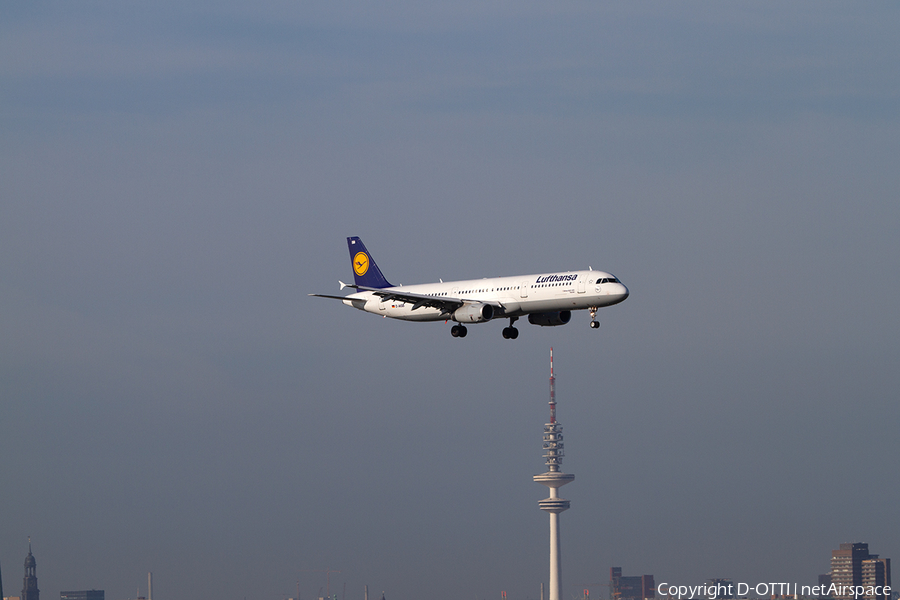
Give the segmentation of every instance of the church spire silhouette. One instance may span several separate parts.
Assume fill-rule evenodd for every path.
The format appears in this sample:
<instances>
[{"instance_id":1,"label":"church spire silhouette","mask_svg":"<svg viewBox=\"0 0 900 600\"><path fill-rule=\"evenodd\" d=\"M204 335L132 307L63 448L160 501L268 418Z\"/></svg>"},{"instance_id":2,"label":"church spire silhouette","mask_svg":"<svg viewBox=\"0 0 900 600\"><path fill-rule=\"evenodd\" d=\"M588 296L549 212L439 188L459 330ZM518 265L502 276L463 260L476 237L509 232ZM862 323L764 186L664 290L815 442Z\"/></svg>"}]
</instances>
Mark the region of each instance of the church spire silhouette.
<instances>
[{"instance_id":1,"label":"church spire silhouette","mask_svg":"<svg viewBox=\"0 0 900 600\"><path fill-rule=\"evenodd\" d=\"M39 590L37 585L36 568L36 562L32 552L30 536L29 538L29 550L25 560L25 574L23 588L21 596L21 600L39 600Z\"/></svg>"}]
</instances>

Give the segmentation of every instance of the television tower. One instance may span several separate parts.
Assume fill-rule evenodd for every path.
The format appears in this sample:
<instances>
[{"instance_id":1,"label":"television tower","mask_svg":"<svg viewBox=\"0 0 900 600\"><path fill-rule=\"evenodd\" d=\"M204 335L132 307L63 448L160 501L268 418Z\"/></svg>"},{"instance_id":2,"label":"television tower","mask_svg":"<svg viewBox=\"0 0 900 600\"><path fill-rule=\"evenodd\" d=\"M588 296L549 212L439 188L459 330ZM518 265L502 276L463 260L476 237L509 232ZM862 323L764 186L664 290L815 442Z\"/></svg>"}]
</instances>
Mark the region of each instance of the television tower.
<instances>
[{"instance_id":1,"label":"television tower","mask_svg":"<svg viewBox=\"0 0 900 600\"><path fill-rule=\"evenodd\" d=\"M551 346L550 353L550 421L544 425L543 441L544 457L549 471L533 477L534 481L549 487L550 497L539 501L539 509L549 513L550 523L550 555L549 600L561 600L561 562L559 520L559 514L570 507L570 502L558 496L558 488L574 480L574 474L563 473L560 469L564 452L562 426L556 419L555 378L553 372L553 351Z\"/></svg>"}]
</instances>

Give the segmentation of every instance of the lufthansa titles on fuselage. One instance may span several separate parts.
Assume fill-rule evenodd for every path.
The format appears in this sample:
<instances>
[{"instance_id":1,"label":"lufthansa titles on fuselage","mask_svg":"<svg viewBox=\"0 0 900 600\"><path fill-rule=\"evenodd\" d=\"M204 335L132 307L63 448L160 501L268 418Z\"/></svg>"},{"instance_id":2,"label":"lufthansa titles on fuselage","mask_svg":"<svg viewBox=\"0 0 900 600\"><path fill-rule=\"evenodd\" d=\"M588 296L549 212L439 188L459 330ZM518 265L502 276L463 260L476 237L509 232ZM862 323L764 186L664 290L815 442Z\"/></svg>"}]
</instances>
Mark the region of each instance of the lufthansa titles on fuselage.
<instances>
[{"instance_id":1,"label":"lufthansa titles on fuselage","mask_svg":"<svg viewBox=\"0 0 900 600\"><path fill-rule=\"evenodd\" d=\"M552 282L562 282L573 281L578 278L578 274L568 274L566 275L550 275L546 276L538 277L535 282L536 284Z\"/></svg>"}]
</instances>

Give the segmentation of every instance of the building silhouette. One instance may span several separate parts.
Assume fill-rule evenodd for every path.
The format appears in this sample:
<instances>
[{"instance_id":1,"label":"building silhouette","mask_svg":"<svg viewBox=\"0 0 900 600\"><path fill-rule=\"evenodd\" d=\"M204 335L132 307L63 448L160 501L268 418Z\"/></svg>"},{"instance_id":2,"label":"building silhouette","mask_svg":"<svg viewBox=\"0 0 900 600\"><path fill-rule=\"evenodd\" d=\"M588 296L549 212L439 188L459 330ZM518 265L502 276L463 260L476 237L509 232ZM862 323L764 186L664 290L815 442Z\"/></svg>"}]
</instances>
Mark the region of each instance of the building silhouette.
<instances>
[{"instance_id":1,"label":"building silhouette","mask_svg":"<svg viewBox=\"0 0 900 600\"><path fill-rule=\"evenodd\" d=\"M36 562L32 552L31 543L29 538L29 550L25 560L25 573L21 598L23 600L39 600L39 592L36 574Z\"/></svg>"},{"instance_id":2,"label":"building silhouette","mask_svg":"<svg viewBox=\"0 0 900 600\"><path fill-rule=\"evenodd\" d=\"M839 549L832 551L831 566L831 582L841 587L848 586L859 586L862 581L862 560L869 558L868 543L841 543Z\"/></svg>"},{"instance_id":3,"label":"building silhouette","mask_svg":"<svg viewBox=\"0 0 900 600\"><path fill-rule=\"evenodd\" d=\"M881 558L876 554L869 554L868 543L841 543L839 549L832 551L830 582L837 587L838 592L834 597L842 600L855 598L852 593L843 593L844 588L861 586L867 588L891 586L890 559L886 558ZM890 600L890 594L862 596L869 600Z\"/></svg>"},{"instance_id":4,"label":"building silhouette","mask_svg":"<svg viewBox=\"0 0 900 600\"><path fill-rule=\"evenodd\" d=\"M869 558L862 561L862 585L866 588L872 587L876 588L891 587L890 558L879 558L878 555L870 555ZM891 594L880 594L880 595L865 596L872 600L891 600Z\"/></svg>"},{"instance_id":5,"label":"building silhouette","mask_svg":"<svg viewBox=\"0 0 900 600\"><path fill-rule=\"evenodd\" d=\"M655 584L653 575L631 576L623 576L621 567L610 567L610 580L609 587L611 600L642 600L648 598L655 598Z\"/></svg>"},{"instance_id":6,"label":"building silhouette","mask_svg":"<svg viewBox=\"0 0 900 600\"><path fill-rule=\"evenodd\" d=\"M60 592L60 600L105 600L105 594L104 590L88 590L86 591L66 591Z\"/></svg>"}]
</instances>

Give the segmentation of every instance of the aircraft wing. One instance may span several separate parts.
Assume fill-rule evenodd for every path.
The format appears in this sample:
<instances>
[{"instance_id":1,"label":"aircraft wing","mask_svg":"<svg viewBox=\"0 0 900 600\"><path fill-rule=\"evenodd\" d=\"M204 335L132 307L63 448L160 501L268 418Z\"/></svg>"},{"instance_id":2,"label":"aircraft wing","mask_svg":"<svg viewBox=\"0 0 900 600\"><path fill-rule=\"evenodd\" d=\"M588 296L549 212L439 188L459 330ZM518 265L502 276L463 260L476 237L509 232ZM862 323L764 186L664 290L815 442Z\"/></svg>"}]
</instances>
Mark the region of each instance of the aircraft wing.
<instances>
[{"instance_id":1,"label":"aircraft wing","mask_svg":"<svg viewBox=\"0 0 900 600\"><path fill-rule=\"evenodd\" d=\"M358 289L362 291L369 291L386 300L395 300L413 304L412 310L424 307L431 307L439 309L443 313L449 315L465 304L465 300L445 297L439 298L425 295L409 293L402 293L375 288L347 284L343 284L344 287L350 287ZM327 298L341 300L346 300L350 298L349 296L343 296L319 294L307 294L310 296Z\"/></svg>"},{"instance_id":2,"label":"aircraft wing","mask_svg":"<svg viewBox=\"0 0 900 600\"><path fill-rule=\"evenodd\" d=\"M370 292L386 300L395 300L412 304L411 311L424 307L436 308L448 316L467 303L480 302L494 306L501 314L506 310L501 303L494 301L466 300L466 299L441 296L433 296L406 292L396 289L384 289L341 283L342 286Z\"/></svg>"},{"instance_id":3,"label":"aircraft wing","mask_svg":"<svg viewBox=\"0 0 900 600\"><path fill-rule=\"evenodd\" d=\"M464 305L465 301L462 299L446 297L439 297L400 291L395 289L392 290L347 284L343 284L344 286L370 292L384 300L394 300L409 303L413 305L411 310L415 310L423 307L431 307L439 310L444 314L450 315L456 310Z\"/></svg>"}]
</instances>

